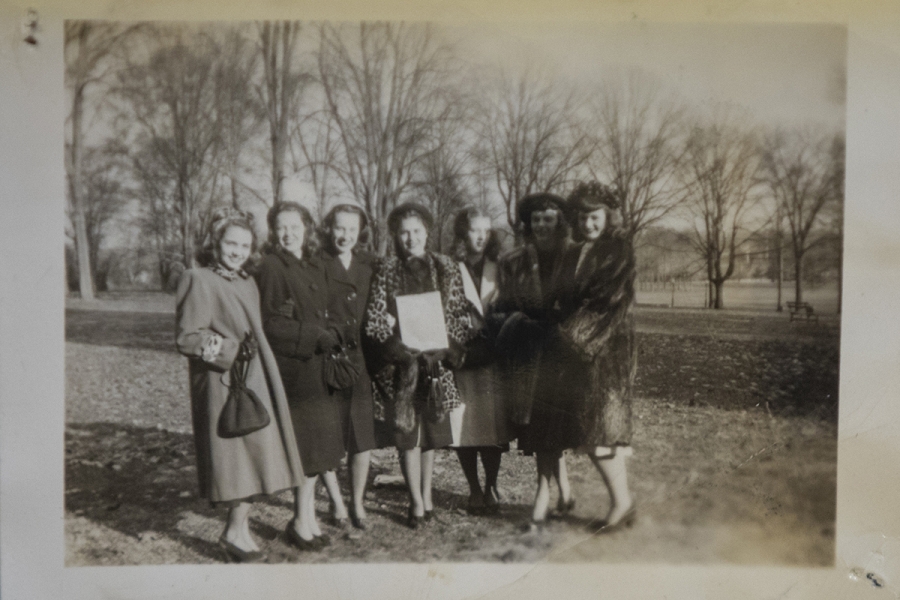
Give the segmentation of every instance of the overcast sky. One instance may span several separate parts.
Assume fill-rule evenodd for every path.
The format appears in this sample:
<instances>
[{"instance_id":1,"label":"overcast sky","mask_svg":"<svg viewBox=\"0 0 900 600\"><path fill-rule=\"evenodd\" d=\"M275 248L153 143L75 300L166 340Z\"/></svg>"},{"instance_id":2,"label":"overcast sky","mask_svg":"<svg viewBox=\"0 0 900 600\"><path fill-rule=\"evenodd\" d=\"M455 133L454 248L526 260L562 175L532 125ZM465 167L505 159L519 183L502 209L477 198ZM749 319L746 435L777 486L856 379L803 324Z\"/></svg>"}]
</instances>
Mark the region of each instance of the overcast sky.
<instances>
[{"instance_id":1,"label":"overcast sky","mask_svg":"<svg viewBox=\"0 0 900 600\"><path fill-rule=\"evenodd\" d=\"M458 51L466 60L487 65L506 65L514 69L533 64L563 78L600 81L611 69L637 67L654 74L685 96L691 104L713 101L733 102L746 107L762 125L809 125L835 131L844 130L847 40L845 27L832 25L721 24L669 24L563 25L555 24L473 25L444 28L450 38L460 39Z\"/></svg>"}]
</instances>

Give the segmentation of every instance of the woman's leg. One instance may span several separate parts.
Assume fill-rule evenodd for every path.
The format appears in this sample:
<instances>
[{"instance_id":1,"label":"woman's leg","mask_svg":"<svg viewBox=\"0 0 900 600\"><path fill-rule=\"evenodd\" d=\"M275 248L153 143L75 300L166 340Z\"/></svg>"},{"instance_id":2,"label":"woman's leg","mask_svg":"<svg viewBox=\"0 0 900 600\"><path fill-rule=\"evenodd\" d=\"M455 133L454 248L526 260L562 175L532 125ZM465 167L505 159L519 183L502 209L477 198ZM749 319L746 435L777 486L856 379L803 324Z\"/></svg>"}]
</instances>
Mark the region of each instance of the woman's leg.
<instances>
[{"instance_id":1,"label":"woman's leg","mask_svg":"<svg viewBox=\"0 0 900 600\"><path fill-rule=\"evenodd\" d=\"M433 449L430 450L423 450L421 453L421 474L422 500L424 511L433 511L432 491L434 462L435 458L435 453Z\"/></svg>"},{"instance_id":2,"label":"woman's leg","mask_svg":"<svg viewBox=\"0 0 900 600\"><path fill-rule=\"evenodd\" d=\"M481 508L484 504L484 498L478 477L477 462L478 449L473 447L461 447L456 449L456 453L470 490L468 505L469 509L474 509Z\"/></svg>"},{"instance_id":3,"label":"woman's leg","mask_svg":"<svg viewBox=\"0 0 900 600\"><path fill-rule=\"evenodd\" d=\"M537 452L536 456L538 484L532 516L532 520L536 522L543 522L546 518L549 506L549 496L550 480L553 476L559 461L559 454L552 452Z\"/></svg>"},{"instance_id":4,"label":"woman's leg","mask_svg":"<svg viewBox=\"0 0 900 600\"><path fill-rule=\"evenodd\" d=\"M294 517L292 525L301 538L308 541L312 540L314 536L311 526L309 514L307 508L307 498L310 487L314 491L316 477L305 477L300 487L294 489Z\"/></svg>"},{"instance_id":5,"label":"woman's leg","mask_svg":"<svg viewBox=\"0 0 900 600\"><path fill-rule=\"evenodd\" d=\"M424 508L422 494L422 480L421 482L422 460L421 450L419 447L401 451L401 455L400 464L402 473L406 482L410 498L410 504L411 514L419 517L424 516Z\"/></svg>"},{"instance_id":6,"label":"woman's leg","mask_svg":"<svg viewBox=\"0 0 900 600\"><path fill-rule=\"evenodd\" d=\"M560 454L557 462L554 466L554 476L557 482L559 490L559 505L562 510L568 510L568 506L572 499L571 494L571 489L568 477L565 456L564 454Z\"/></svg>"},{"instance_id":7,"label":"woman's leg","mask_svg":"<svg viewBox=\"0 0 900 600\"><path fill-rule=\"evenodd\" d=\"M242 502L229 509L226 527L222 537L230 543L245 551L258 551L259 548L251 536L249 530L248 520L251 504L246 502Z\"/></svg>"},{"instance_id":8,"label":"woman's leg","mask_svg":"<svg viewBox=\"0 0 900 600\"><path fill-rule=\"evenodd\" d=\"M503 451L500 447L489 446L478 449L480 450L482 464L485 472L484 502L489 506L496 506L499 502L499 492L497 486L497 482Z\"/></svg>"},{"instance_id":9,"label":"woman's leg","mask_svg":"<svg viewBox=\"0 0 900 600\"><path fill-rule=\"evenodd\" d=\"M317 521L315 510L315 500L318 477L316 476L308 479L309 484L306 488L306 495L304 499L304 504L303 508L306 514L306 518L309 524L311 533L315 536L321 536L322 532Z\"/></svg>"},{"instance_id":10,"label":"woman's leg","mask_svg":"<svg viewBox=\"0 0 900 600\"><path fill-rule=\"evenodd\" d=\"M370 451L365 451L351 455L349 462L351 479L353 514L358 519L363 519L367 517L364 505L364 499L370 463Z\"/></svg>"},{"instance_id":11,"label":"woman's leg","mask_svg":"<svg viewBox=\"0 0 900 600\"><path fill-rule=\"evenodd\" d=\"M335 471L331 470L322 474L322 478L332 504L333 510L332 516L336 519L347 519L348 515L346 507L343 500L338 480Z\"/></svg>"},{"instance_id":12,"label":"woman's leg","mask_svg":"<svg viewBox=\"0 0 900 600\"><path fill-rule=\"evenodd\" d=\"M608 525L616 525L633 507L633 500L627 482L627 472L624 455L617 454L609 458L599 458L591 455L591 460L601 475L610 493L611 499L611 508L605 520Z\"/></svg>"}]
</instances>

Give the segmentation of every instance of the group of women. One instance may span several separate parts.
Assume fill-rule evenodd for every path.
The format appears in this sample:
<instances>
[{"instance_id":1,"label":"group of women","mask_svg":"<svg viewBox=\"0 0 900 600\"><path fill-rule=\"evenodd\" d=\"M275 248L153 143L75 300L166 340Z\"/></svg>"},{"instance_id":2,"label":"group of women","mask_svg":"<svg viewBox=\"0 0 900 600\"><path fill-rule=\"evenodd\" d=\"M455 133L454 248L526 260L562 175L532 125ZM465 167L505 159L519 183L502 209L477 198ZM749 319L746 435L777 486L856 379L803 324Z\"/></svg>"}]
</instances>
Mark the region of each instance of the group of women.
<instances>
[{"instance_id":1,"label":"group of women","mask_svg":"<svg viewBox=\"0 0 900 600\"><path fill-rule=\"evenodd\" d=\"M455 216L452 257L428 250L434 222L428 210L415 202L398 205L386 219L392 245L383 259L364 251L370 227L366 213L356 205L338 204L325 217L318 232L309 212L299 204L283 201L268 211L268 238L259 261L251 215L227 208L215 213L197 262L203 266L184 272L177 291L176 344L189 361L192 412L201 496L230 509L220 542L231 561L248 562L264 558L247 525L251 503L260 496L293 489L294 517L286 526L287 540L300 550L315 551L331 543L318 526L314 502L317 479L322 478L332 503L332 517L339 527L368 528L364 501L371 449L396 446L409 495L408 525L415 530L431 519L435 449L454 447L469 488L468 511L474 514L497 512L502 498L497 482L503 454L517 438L519 449L536 457L538 484L529 530L541 529L548 515L551 483L559 485L559 512L573 508L563 454L567 449L588 454L611 493L611 511L593 524L605 532L632 525L636 510L627 485L625 458L631 453L631 393L636 363L632 313L634 273L633 251L622 229L618 195L609 187L593 182L579 185L567 200L549 193L529 195L518 202L522 244L500 257L500 241L488 215L468 207ZM423 350L404 343L396 301L405 295L438 293L447 336L446 348ZM347 455L352 502L345 506L335 472ZM478 475L479 455L485 474L483 487Z\"/></svg>"}]
</instances>

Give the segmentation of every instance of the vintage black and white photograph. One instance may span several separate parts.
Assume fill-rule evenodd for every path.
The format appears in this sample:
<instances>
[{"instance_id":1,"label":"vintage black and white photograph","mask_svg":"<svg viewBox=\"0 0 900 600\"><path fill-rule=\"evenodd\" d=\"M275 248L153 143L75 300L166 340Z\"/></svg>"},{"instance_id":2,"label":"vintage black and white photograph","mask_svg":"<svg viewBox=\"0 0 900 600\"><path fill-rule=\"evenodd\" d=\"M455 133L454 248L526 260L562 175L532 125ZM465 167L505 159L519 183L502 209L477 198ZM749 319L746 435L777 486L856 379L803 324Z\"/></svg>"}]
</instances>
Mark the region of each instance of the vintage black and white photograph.
<instances>
[{"instance_id":1,"label":"vintage black and white photograph","mask_svg":"<svg viewBox=\"0 0 900 600\"><path fill-rule=\"evenodd\" d=\"M231 563L653 563L822 567L834 565L848 31L843 25L738 23L527 24L303 21L135 22L70 20L64 23L66 220L65 261L65 566Z\"/></svg>"}]
</instances>

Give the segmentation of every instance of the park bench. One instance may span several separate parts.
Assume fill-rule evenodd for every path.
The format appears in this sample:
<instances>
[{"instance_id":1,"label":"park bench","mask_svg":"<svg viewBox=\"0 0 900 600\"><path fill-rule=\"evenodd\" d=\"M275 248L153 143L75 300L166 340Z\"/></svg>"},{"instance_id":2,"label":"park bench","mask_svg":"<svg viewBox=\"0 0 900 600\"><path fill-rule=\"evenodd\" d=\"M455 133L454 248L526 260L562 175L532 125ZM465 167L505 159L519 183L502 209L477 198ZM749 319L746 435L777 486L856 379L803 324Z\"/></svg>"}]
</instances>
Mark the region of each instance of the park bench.
<instances>
[{"instance_id":1,"label":"park bench","mask_svg":"<svg viewBox=\"0 0 900 600\"><path fill-rule=\"evenodd\" d=\"M802 317L808 321L813 320L818 324L818 316L811 305L805 302L787 302L787 306L790 312L790 321L793 321L795 317L799 318Z\"/></svg>"}]
</instances>

